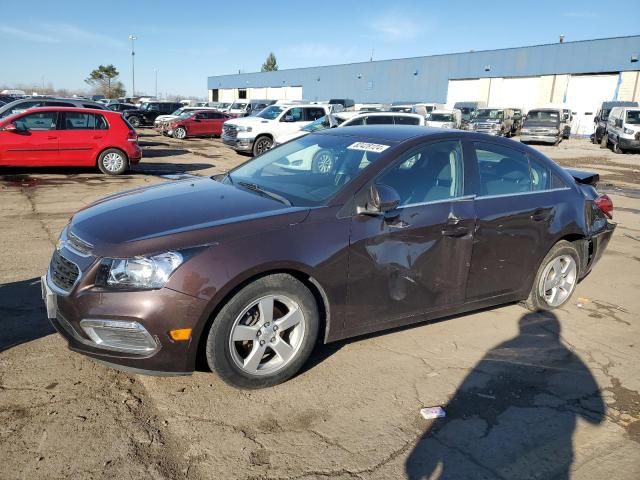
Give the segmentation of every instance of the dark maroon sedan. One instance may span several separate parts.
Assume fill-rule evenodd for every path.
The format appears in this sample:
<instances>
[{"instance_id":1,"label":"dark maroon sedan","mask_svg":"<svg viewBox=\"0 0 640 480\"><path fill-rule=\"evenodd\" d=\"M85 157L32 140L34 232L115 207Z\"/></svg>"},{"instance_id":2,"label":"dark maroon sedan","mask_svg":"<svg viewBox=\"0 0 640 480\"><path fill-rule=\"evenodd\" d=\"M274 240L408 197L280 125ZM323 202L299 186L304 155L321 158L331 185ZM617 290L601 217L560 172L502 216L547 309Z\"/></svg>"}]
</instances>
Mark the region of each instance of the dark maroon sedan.
<instances>
[{"instance_id":1,"label":"dark maroon sedan","mask_svg":"<svg viewBox=\"0 0 640 480\"><path fill-rule=\"evenodd\" d=\"M563 306L602 254L614 230L611 200L596 193L597 174L566 171L537 151L513 141L469 132L433 130L419 127L368 126L326 130L283 144L223 175L162 184L114 195L77 212L63 231L42 286L48 314L72 350L131 371L161 374L192 373L199 353L204 353L212 370L233 385L249 388L265 387L287 380L301 368L318 340L325 342L519 300L532 309L550 309ZM318 154L330 160L322 173L311 167Z\"/></svg>"}]
</instances>

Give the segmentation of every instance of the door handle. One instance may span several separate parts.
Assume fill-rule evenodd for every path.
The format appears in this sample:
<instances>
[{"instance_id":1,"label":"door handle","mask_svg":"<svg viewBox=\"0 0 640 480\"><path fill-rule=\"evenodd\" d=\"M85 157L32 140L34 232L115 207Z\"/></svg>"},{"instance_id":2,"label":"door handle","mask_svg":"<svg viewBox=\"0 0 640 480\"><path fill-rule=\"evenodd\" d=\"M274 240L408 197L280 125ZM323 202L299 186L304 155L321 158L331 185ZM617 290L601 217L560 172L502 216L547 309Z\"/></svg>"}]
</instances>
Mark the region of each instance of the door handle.
<instances>
[{"instance_id":1,"label":"door handle","mask_svg":"<svg viewBox=\"0 0 640 480\"><path fill-rule=\"evenodd\" d=\"M104 137L100 135L101 136L94 136L93 139L100 139L104 138Z\"/></svg>"},{"instance_id":2,"label":"door handle","mask_svg":"<svg viewBox=\"0 0 640 480\"><path fill-rule=\"evenodd\" d=\"M48 136L47 139L50 140L54 140L58 138L59 137L53 136Z\"/></svg>"}]
</instances>

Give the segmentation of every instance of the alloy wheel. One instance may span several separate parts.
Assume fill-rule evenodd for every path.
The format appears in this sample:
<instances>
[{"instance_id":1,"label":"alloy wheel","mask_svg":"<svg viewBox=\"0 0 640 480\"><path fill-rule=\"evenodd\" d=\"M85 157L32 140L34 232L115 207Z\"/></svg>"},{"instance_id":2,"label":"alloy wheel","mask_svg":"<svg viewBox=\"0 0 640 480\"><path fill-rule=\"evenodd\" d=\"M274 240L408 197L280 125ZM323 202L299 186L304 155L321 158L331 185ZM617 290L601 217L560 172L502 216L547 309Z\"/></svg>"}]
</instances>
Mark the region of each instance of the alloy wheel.
<instances>
[{"instance_id":1,"label":"alloy wheel","mask_svg":"<svg viewBox=\"0 0 640 480\"><path fill-rule=\"evenodd\" d=\"M114 152L106 154L103 158L102 163L105 169L112 173L117 173L123 168L124 164L124 159L122 155Z\"/></svg>"},{"instance_id":2,"label":"alloy wheel","mask_svg":"<svg viewBox=\"0 0 640 480\"><path fill-rule=\"evenodd\" d=\"M255 153L258 155L263 153L271 148L272 144L271 140L267 138L262 138L258 140L256 144Z\"/></svg>"},{"instance_id":3,"label":"alloy wheel","mask_svg":"<svg viewBox=\"0 0 640 480\"><path fill-rule=\"evenodd\" d=\"M178 139L184 139L186 136L186 132L183 128L179 127L174 132L174 137Z\"/></svg>"},{"instance_id":4,"label":"alloy wheel","mask_svg":"<svg viewBox=\"0 0 640 480\"><path fill-rule=\"evenodd\" d=\"M321 152L315 159L315 170L319 173L323 174L327 174L331 172L333 168L333 155L329 152Z\"/></svg>"},{"instance_id":5,"label":"alloy wheel","mask_svg":"<svg viewBox=\"0 0 640 480\"><path fill-rule=\"evenodd\" d=\"M540 278L538 289L540 297L551 307L556 307L562 305L569 297L572 293L577 281L577 265L575 259L570 255L562 255L551 260L545 268Z\"/></svg>"},{"instance_id":6,"label":"alloy wheel","mask_svg":"<svg viewBox=\"0 0 640 480\"><path fill-rule=\"evenodd\" d=\"M246 307L235 320L229 336L229 346L232 359L236 366L246 373L257 376L271 374L282 369L294 359L303 343L306 333L305 328L304 313L298 304L290 298L283 294L265 296L256 300Z\"/></svg>"}]
</instances>

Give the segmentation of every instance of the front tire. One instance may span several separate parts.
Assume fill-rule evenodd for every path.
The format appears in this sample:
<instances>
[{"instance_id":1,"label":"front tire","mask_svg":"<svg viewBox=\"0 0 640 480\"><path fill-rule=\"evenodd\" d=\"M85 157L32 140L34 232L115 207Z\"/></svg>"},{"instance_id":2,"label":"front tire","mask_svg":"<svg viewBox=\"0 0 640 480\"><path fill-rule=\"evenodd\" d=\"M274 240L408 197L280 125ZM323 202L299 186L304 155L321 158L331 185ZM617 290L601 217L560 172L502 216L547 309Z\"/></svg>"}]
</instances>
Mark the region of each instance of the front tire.
<instances>
[{"instance_id":1,"label":"front tire","mask_svg":"<svg viewBox=\"0 0 640 480\"><path fill-rule=\"evenodd\" d=\"M118 149L112 148L104 151L99 155L97 163L98 167L102 173L113 176L122 174L126 172L129 166L128 159L125 153Z\"/></svg>"},{"instance_id":2,"label":"front tire","mask_svg":"<svg viewBox=\"0 0 640 480\"><path fill-rule=\"evenodd\" d=\"M541 263L528 297L523 303L525 307L532 311L543 310L550 310L558 308L565 304L571 297L578 282L580 267L578 252L572 243L562 240L553 246Z\"/></svg>"},{"instance_id":3,"label":"front tire","mask_svg":"<svg viewBox=\"0 0 640 480\"><path fill-rule=\"evenodd\" d=\"M259 136L255 141L253 148L253 156L257 156L267 151L272 148L273 144L273 140L266 136Z\"/></svg>"},{"instance_id":4,"label":"front tire","mask_svg":"<svg viewBox=\"0 0 640 480\"><path fill-rule=\"evenodd\" d=\"M623 149L619 146L619 142L613 142L612 145L612 151L617 154L623 154L625 153Z\"/></svg>"},{"instance_id":5,"label":"front tire","mask_svg":"<svg viewBox=\"0 0 640 480\"><path fill-rule=\"evenodd\" d=\"M187 135L187 130L183 127L178 127L174 130L173 135L173 137L177 139L181 140L185 139Z\"/></svg>"},{"instance_id":6,"label":"front tire","mask_svg":"<svg viewBox=\"0 0 640 480\"><path fill-rule=\"evenodd\" d=\"M141 121L139 117L134 116L129 118L128 117L128 121L131 125L132 126L137 129L138 128L141 126Z\"/></svg>"},{"instance_id":7,"label":"front tire","mask_svg":"<svg viewBox=\"0 0 640 480\"><path fill-rule=\"evenodd\" d=\"M256 280L239 291L220 311L213 321L208 335L205 352L209 367L225 382L238 388L255 389L276 385L289 379L298 372L310 355L317 340L320 320L318 308L314 296L304 284L288 274L274 274Z\"/></svg>"}]
</instances>

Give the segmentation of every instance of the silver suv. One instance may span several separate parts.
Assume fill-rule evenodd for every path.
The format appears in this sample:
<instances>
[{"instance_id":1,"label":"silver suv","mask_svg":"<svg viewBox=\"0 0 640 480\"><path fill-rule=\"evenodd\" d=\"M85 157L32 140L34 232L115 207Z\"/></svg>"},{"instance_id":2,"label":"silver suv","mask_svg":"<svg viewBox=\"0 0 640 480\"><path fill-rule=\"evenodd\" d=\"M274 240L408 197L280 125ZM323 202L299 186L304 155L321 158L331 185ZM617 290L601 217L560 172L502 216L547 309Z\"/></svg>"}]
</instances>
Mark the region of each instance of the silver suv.
<instances>
[{"instance_id":1,"label":"silver suv","mask_svg":"<svg viewBox=\"0 0 640 480\"><path fill-rule=\"evenodd\" d=\"M16 100L0 107L0 119L13 114L22 112L30 108L39 107L65 107L88 108L107 110L106 105L86 99L78 98L70 98L48 97L43 96L41 97L33 97Z\"/></svg>"}]
</instances>

